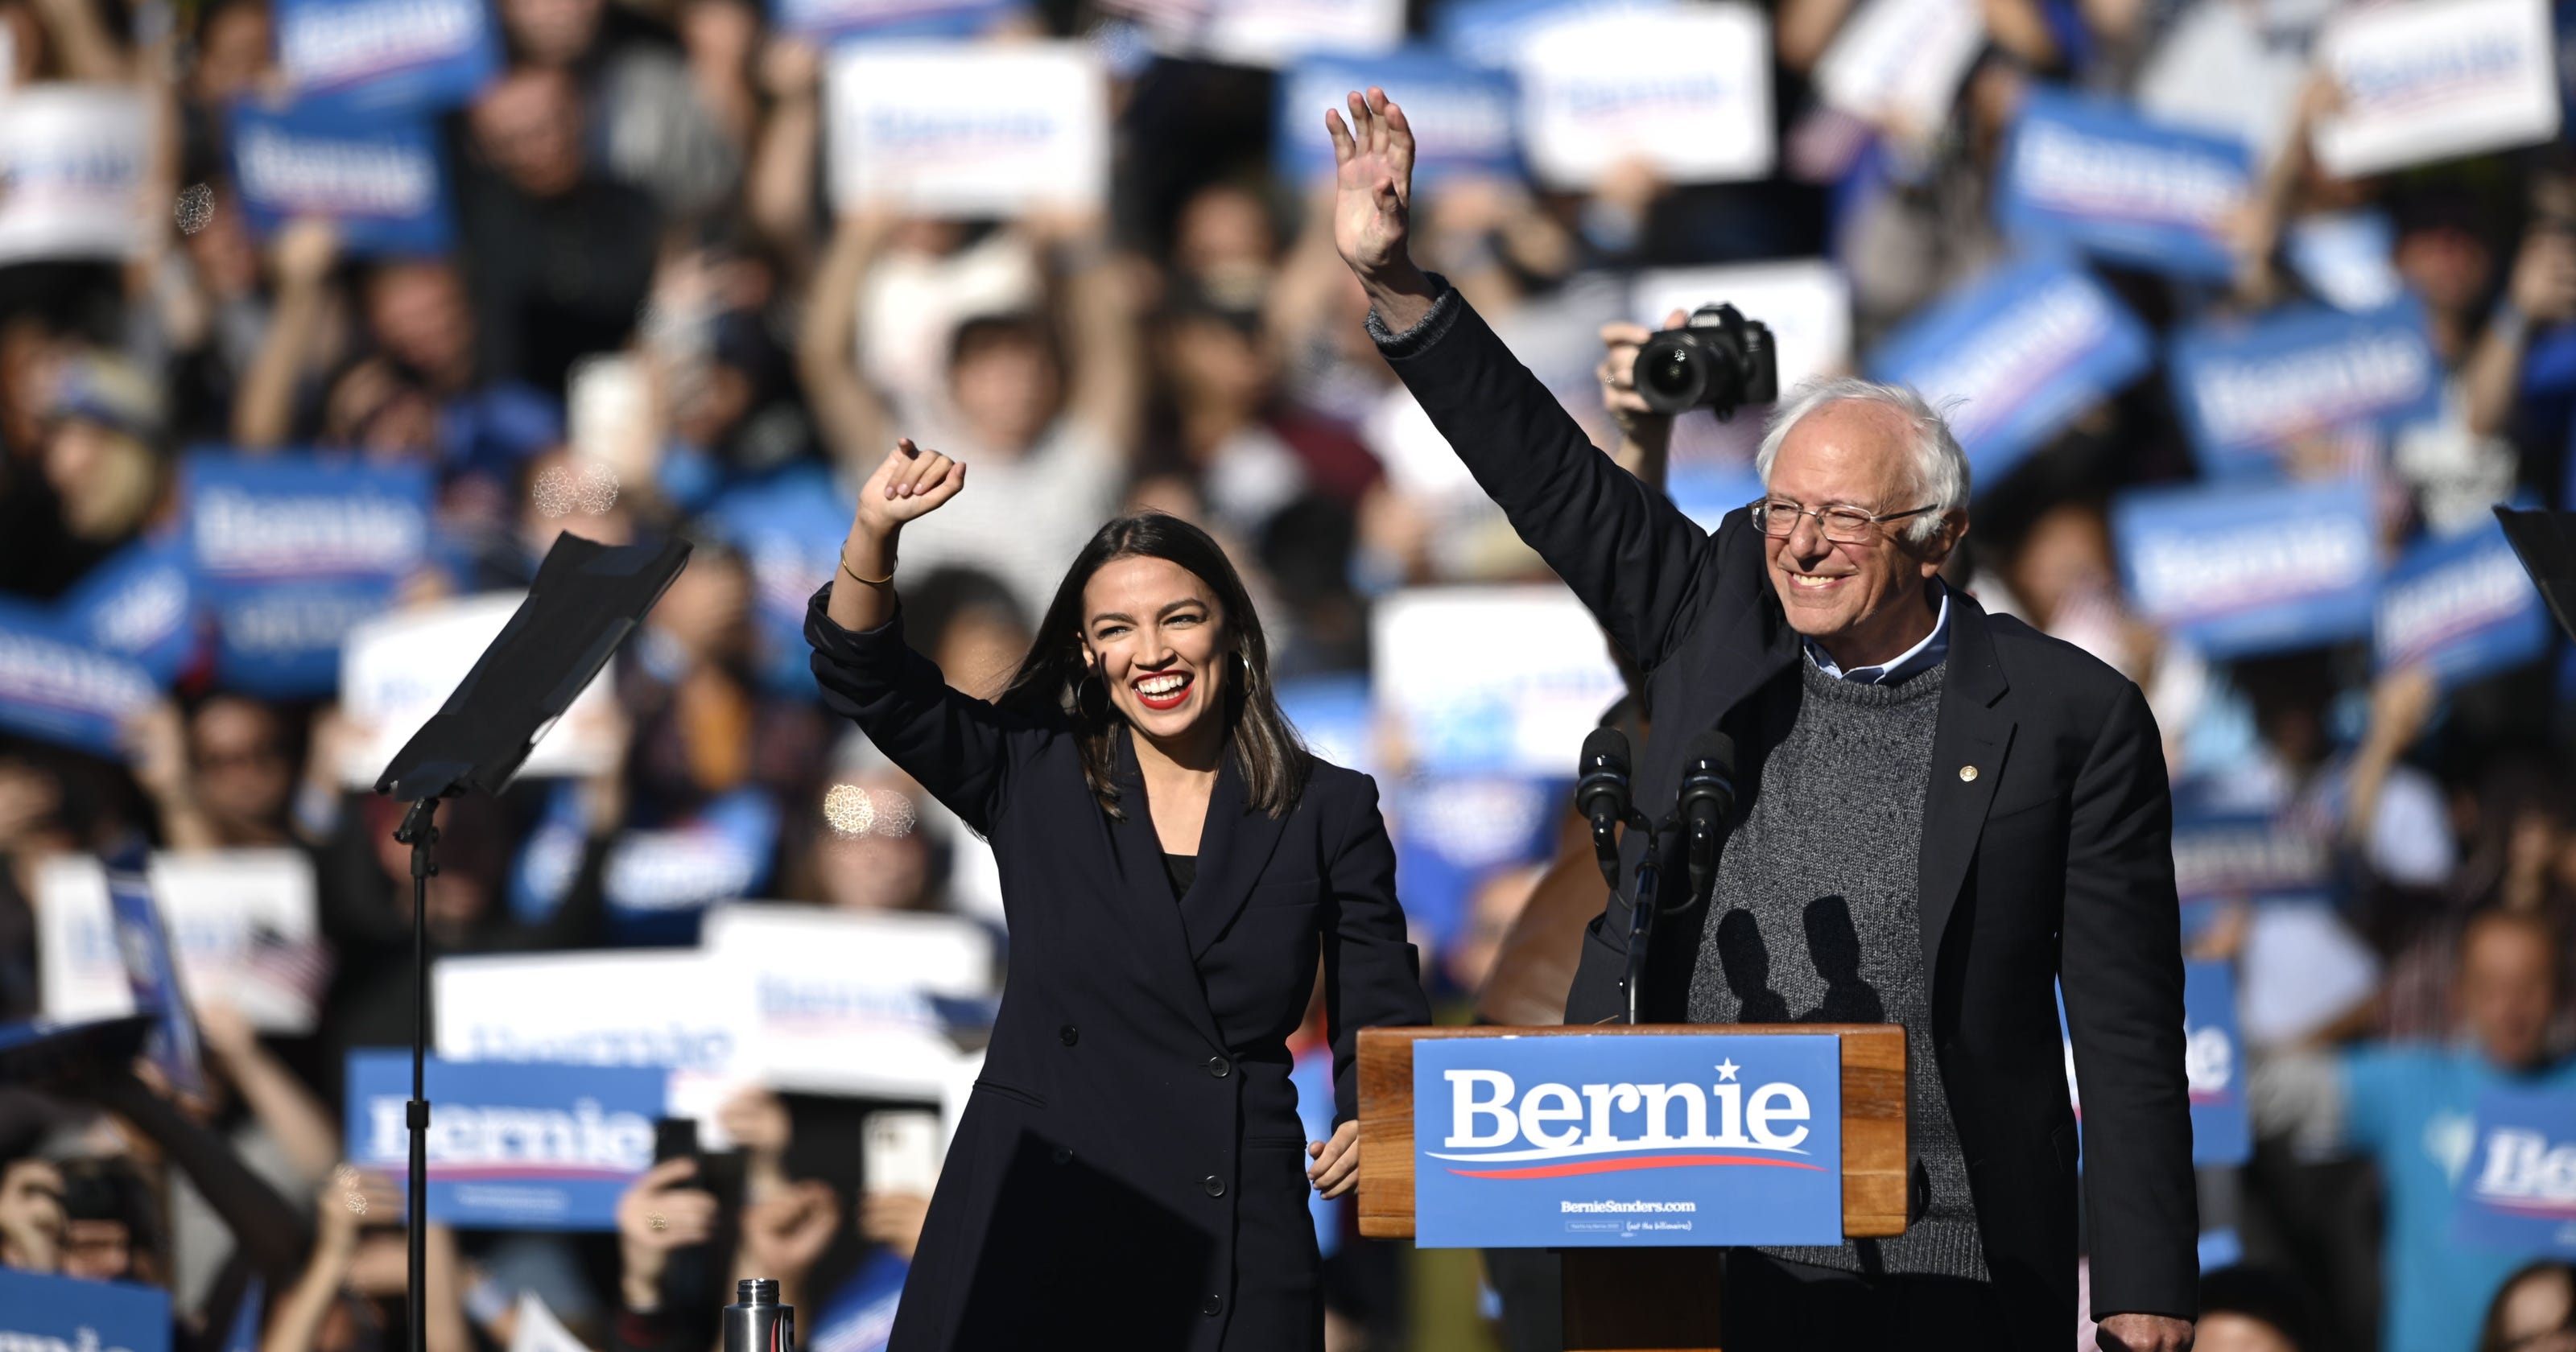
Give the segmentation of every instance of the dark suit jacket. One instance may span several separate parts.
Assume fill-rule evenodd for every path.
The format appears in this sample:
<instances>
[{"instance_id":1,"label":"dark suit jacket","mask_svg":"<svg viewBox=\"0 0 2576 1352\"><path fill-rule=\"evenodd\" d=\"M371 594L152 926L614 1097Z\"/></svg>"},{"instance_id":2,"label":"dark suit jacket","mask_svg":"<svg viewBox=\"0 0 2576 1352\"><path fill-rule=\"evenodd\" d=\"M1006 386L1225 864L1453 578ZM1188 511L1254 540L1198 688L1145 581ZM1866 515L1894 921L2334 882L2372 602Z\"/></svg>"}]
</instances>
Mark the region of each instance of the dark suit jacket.
<instances>
[{"instance_id":1,"label":"dark suit jacket","mask_svg":"<svg viewBox=\"0 0 2576 1352\"><path fill-rule=\"evenodd\" d=\"M2067 1095L2052 982L2061 984L2086 1120L2084 1163L2093 1310L2191 1317L2197 1309L2196 1210L2183 1053L2183 978L2170 847L2170 797L2157 729L2137 687L2095 658L1953 593L1946 672L1924 810L1918 896L1939 1067L1964 1150L1988 1265L2014 1317L2013 1343L2057 1349L2075 1318L2077 1134ZM1722 725L1749 747L1750 696L1784 675L1793 690L1801 648L1770 585L1761 533L1739 509L1712 536L1604 456L1454 292L1418 330L1381 343L1391 364L1490 497L1642 667L1655 728L1634 774L1635 801L1653 813L1676 801L1683 749L1695 730ZM1566 1021L1623 1018L1628 907L1615 897L1588 931ZM1643 996L1651 1021L1682 1021L1703 918L1694 911L1658 924ZM1662 871L1680 903L1685 873L1677 856ZM1632 834L1622 876L1632 876L1643 839Z\"/></svg>"},{"instance_id":2,"label":"dark suit jacket","mask_svg":"<svg viewBox=\"0 0 2576 1352\"><path fill-rule=\"evenodd\" d=\"M1061 720L1030 721L948 688L935 665L905 646L899 618L863 634L840 629L825 614L828 586L811 604L806 627L825 701L994 846L1010 937L1007 984L985 1061L945 1162L892 1335L895 1350L1113 1345L1145 1349L1320 1349L1321 1310L1304 1149L1286 1043L1308 1010L1320 957L1336 1073L1337 1121L1356 1115L1356 1030L1430 1020L1394 887L1394 856L1368 776L1317 761L1296 807L1279 819L1246 809L1243 780L1229 755L1208 807L1194 885L1175 902L1130 746L1122 737L1125 821L1112 822L1086 787L1075 740Z\"/></svg>"}]
</instances>

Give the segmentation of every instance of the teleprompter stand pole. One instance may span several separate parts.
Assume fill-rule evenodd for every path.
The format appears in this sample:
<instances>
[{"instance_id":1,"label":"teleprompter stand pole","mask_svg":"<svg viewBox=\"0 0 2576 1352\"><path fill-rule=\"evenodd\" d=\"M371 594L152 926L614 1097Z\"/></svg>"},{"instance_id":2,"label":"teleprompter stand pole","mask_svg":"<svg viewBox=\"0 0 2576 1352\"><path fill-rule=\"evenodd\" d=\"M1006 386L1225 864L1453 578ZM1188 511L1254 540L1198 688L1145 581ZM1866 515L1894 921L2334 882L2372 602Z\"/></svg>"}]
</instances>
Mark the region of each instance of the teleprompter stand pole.
<instances>
[{"instance_id":1,"label":"teleprompter stand pole","mask_svg":"<svg viewBox=\"0 0 2576 1352\"><path fill-rule=\"evenodd\" d=\"M427 880L439 871L433 853L439 834L433 822L439 799L429 798L413 803L394 837L411 848L413 971L413 1025L411 1051L411 1096L405 1107L409 1138L408 1212L408 1299L410 1352L426 1352L426 1322L427 1132L432 1114L425 1088L425 1061L428 1032L426 897Z\"/></svg>"}]
</instances>

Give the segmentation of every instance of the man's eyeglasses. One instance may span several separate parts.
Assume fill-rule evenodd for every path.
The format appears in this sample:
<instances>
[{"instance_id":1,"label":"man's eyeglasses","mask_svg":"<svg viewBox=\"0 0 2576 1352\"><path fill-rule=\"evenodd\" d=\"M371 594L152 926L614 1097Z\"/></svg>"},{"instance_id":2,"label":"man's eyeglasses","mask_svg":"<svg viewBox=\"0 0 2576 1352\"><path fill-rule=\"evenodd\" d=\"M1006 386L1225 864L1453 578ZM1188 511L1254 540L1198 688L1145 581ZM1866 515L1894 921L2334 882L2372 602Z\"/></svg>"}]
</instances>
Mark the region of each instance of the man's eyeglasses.
<instances>
[{"instance_id":1,"label":"man's eyeglasses","mask_svg":"<svg viewBox=\"0 0 2576 1352\"><path fill-rule=\"evenodd\" d=\"M1766 497L1749 503L1749 510L1768 536L1785 538L1793 533L1801 516L1815 516L1825 539L1839 543L1862 543L1873 539L1872 527L1881 523L1905 519L1936 509L1940 504L1927 504L1908 510L1874 515L1848 505L1809 510L1794 502Z\"/></svg>"}]
</instances>

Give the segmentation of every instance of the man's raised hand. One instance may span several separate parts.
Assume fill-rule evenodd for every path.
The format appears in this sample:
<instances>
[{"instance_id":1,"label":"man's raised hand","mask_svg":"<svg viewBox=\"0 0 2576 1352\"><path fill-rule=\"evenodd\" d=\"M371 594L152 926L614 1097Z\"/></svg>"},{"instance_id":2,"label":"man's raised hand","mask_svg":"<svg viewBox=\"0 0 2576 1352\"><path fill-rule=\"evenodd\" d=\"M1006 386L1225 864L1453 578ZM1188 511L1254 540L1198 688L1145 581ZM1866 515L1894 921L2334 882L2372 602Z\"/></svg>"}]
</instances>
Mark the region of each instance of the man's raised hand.
<instances>
[{"instance_id":1,"label":"man's raised hand","mask_svg":"<svg viewBox=\"0 0 2576 1352\"><path fill-rule=\"evenodd\" d=\"M1333 223L1335 245L1345 262L1370 290L1374 298L1384 291L1407 292L1418 288L1420 279L1407 250L1412 173L1415 157L1415 140L1403 110L1380 88L1372 86L1365 94L1348 94L1348 124L1339 110L1326 110L1325 121L1334 146L1337 178Z\"/></svg>"}]
</instances>

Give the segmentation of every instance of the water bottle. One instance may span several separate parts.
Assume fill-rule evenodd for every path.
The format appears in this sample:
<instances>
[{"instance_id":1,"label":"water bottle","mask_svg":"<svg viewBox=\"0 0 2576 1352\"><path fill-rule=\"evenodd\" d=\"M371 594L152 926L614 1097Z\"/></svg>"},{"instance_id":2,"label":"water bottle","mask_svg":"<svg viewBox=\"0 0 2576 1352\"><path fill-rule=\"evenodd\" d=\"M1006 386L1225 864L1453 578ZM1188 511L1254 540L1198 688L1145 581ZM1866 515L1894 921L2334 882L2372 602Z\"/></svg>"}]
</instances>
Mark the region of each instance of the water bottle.
<instances>
[{"instance_id":1,"label":"water bottle","mask_svg":"<svg viewBox=\"0 0 2576 1352\"><path fill-rule=\"evenodd\" d=\"M722 1315L722 1352L795 1352L794 1308L780 1303L779 1283L775 1279L749 1278L737 1282L737 1302L724 1308Z\"/></svg>"}]
</instances>

